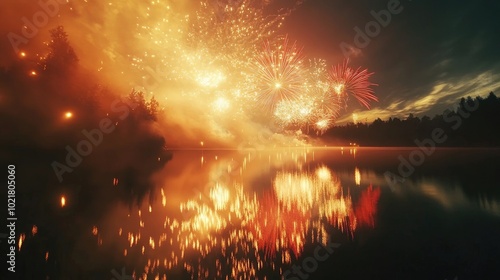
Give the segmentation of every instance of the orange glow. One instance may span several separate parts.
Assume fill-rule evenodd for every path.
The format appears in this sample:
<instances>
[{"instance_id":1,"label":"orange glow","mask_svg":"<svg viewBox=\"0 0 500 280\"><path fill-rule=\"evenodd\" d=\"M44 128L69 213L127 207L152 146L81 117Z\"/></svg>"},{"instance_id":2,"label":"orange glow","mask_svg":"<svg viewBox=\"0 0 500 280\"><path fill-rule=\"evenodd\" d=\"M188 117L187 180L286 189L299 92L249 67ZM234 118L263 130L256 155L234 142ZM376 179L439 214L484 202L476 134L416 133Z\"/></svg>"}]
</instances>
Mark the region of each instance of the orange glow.
<instances>
[{"instance_id":1,"label":"orange glow","mask_svg":"<svg viewBox=\"0 0 500 280\"><path fill-rule=\"evenodd\" d=\"M92 231L92 233L95 237L98 233L98 229L97 226L93 226Z\"/></svg>"},{"instance_id":2,"label":"orange glow","mask_svg":"<svg viewBox=\"0 0 500 280\"><path fill-rule=\"evenodd\" d=\"M37 72L33 70L30 72L31 77L32 76L37 76Z\"/></svg>"},{"instance_id":3,"label":"orange glow","mask_svg":"<svg viewBox=\"0 0 500 280\"><path fill-rule=\"evenodd\" d=\"M66 199L65 196L61 196L60 202L61 206L61 207L65 207L66 203Z\"/></svg>"},{"instance_id":4,"label":"orange glow","mask_svg":"<svg viewBox=\"0 0 500 280\"><path fill-rule=\"evenodd\" d=\"M66 119L69 119L73 117L73 113L69 111L65 113L64 116Z\"/></svg>"},{"instance_id":5,"label":"orange glow","mask_svg":"<svg viewBox=\"0 0 500 280\"><path fill-rule=\"evenodd\" d=\"M310 212L306 213L299 211L295 205L290 209L286 209L280 205L274 193L268 193L263 196L256 218L252 222L250 228L254 229L259 248L263 249L267 257L274 258L278 250L291 250L296 258L301 254L305 242L307 225L310 218Z\"/></svg>"},{"instance_id":6,"label":"orange glow","mask_svg":"<svg viewBox=\"0 0 500 280\"><path fill-rule=\"evenodd\" d=\"M32 228L32 235L35 236L37 234L38 230L37 226L35 225L33 225Z\"/></svg>"},{"instance_id":7,"label":"orange glow","mask_svg":"<svg viewBox=\"0 0 500 280\"><path fill-rule=\"evenodd\" d=\"M20 52L20 57L26 57L26 53L24 52Z\"/></svg>"}]
</instances>

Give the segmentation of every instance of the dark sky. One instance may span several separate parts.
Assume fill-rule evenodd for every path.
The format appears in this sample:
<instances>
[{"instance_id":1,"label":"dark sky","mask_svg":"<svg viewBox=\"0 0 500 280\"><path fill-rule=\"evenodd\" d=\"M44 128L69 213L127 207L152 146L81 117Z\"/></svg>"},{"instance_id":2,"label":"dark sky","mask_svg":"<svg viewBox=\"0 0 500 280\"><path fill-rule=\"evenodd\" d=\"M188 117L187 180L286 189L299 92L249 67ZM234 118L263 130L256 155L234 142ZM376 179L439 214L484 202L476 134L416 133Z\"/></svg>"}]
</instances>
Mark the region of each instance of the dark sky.
<instances>
[{"instance_id":1,"label":"dark sky","mask_svg":"<svg viewBox=\"0 0 500 280\"><path fill-rule=\"evenodd\" d=\"M368 111L353 99L339 122L351 121L353 111L360 121L372 121L378 117L383 119L393 116L406 117L410 112L420 116L424 114L432 116L455 106L461 97L469 95L476 96L486 96L491 90L499 95L500 83L500 3L494 0L458 1L402 0L399 5L402 12L391 15L389 23L373 36L368 44L350 56L352 66L365 68L375 73L370 80L379 85L373 89L380 100ZM286 21L283 32L303 46L305 54L309 57L326 59L330 65L341 63L344 57L340 47L342 43L355 46L356 27L364 31L367 24L374 24L373 12L387 10L391 0L305 0ZM123 10L118 14L108 2L92 0L76 0L60 5L60 11L31 39L24 49L44 49L43 42L47 39L48 29L61 24L65 26L75 47L81 63L96 64L106 55L111 62L121 48L127 45L132 35L130 27L126 25L128 17L133 19L143 0L121 3ZM19 33L22 17L32 15L41 9L35 0L7 0L0 3L4 15L0 29L4 39L0 43L0 58L3 66L14 55L6 34L13 31ZM186 6L186 1L172 0L168 2ZM277 4L294 2L291 0L277 0ZM123 66L115 65L121 71ZM113 23L115 18L122 21ZM116 74L109 70L111 77ZM110 34L115 37L111 41ZM97 37L101 32L102 38Z\"/></svg>"},{"instance_id":2,"label":"dark sky","mask_svg":"<svg viewBox=\"0 0 500 280\"><path fill-rule=\"evenodd\" d=\"M464 1L443 1L405 0L399 1L402 11L398 14L393 14L386 27L381 27L379 33L373 37L357 56L351 55L351 65L365 67L374 72L372 81L380 85L374 89L381 102L373 104L372 111L363 110L361 106L351 106L349 110L358 110L358 120L372 119L377 116L382 118L392 115L406 116L412 112L418 115L427 114L431 116L441 113L447 108L452 108L463 95L484 96L493 90L497 95L500 87L500 2L492 0ZM390 0L313 0L306 2L296 10L285 26L291 38L298 40L302 44L309 55L321 57L333 62L341 60L343 55L339 46L343 42L354 46L355 27L365 30L366 25L374 19L371 13L386 10ZM343 120L353 120L348 111Z\"/></svg>"}]
</instances>

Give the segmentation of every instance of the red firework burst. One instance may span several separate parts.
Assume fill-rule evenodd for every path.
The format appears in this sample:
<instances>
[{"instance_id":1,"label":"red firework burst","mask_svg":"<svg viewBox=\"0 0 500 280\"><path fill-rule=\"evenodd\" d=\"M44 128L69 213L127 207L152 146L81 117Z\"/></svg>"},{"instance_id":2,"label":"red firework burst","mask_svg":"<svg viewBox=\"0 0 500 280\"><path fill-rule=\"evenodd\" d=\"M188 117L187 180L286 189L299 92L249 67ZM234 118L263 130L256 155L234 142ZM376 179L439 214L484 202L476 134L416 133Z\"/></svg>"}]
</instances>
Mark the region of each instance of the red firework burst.
<instances>
[{"instance_id":1,"label":"red firework burst","mask_svg":"<svg viewBox=\"0 0 500 280\"><path fill-rule=\"evenodd\" d=\"M370 107L369 101L378 101L378 98L373 93L371 86L375 86L378 84L370 83L369 78L374 74L373 72L369 73L366 69L361 70L361 67L357 68L356 70L348 66L349 61L347 58L343 63L332 67L329 77L331 88L340 98L347 98L347 93L351 94L364 106L369 109Z\"/></svg>"}]
</instances>

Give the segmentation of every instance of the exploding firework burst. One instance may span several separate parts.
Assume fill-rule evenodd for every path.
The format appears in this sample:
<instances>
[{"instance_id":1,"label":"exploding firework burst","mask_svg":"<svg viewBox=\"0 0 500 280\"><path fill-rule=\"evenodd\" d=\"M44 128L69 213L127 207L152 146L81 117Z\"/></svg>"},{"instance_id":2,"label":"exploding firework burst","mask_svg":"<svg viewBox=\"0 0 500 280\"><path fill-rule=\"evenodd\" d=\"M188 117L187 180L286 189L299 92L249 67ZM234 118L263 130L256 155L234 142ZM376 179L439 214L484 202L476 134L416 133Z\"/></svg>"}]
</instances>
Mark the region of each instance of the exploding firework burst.
<instances>
[{"instance_id":1,"label":"exploding firework burst","mask_svg":"<svg viewBox=\"0 0 500 280\"><path fill-rule=\"evenodd\" d=\"M314 115L314 100L305 96L301 96L295 100L283 100L278 103L274 112L274 116L278 123L284 127L288 127L294 125L300 127L307 124Z\"/></svg>"},{"instance_id":2,"label":"exploding firework burst","mask_svg":"<svg viewBox=\"0 0 500 280\"><path fill-rule=\"evenodd\" d=\"M377 85L368 80L374 73L370 73L365 69L361 70L360 67L355 70L348 66L349 61L347 58L343 63L332 67L329 77L333 93L341 99L347 99L348 95L346 94L351 94L364 106L369 109L370 107L369 101L378 101L378 98L373 93L371 86Z\"/></svg>"},{"instance_id":3,"label":"exploding firework burst","mask_svg":"<svg viewBox=\"0 0 500 280\"><path fill-rule=\"evenodd\" d=\"M257 57L257 61L256 65L257 71L257 101L266 108L273 110L280 101L292 101L298 99L300 92L305 89L305 72L302 53L302 49L298 47L296 43L290 43L286 36L276 44L271 44L269 41L265 43L263 51Z\"/></svg>"},{"instance_id":4,"label":"exploding firework burst","mask_svg":"<svg viewBox=\"0 0 500 280\"><path fill-rule=\"evenodd\" d=\"M345 107L347 96L352 95L363 105L368 108L371 101L377 101L368 78L373 74L361 69L356 70L349 67L347 61L329 70L326 61L321 59L306 60L298 44L279 34L282 26L290 13L299 6L302 1L292 1L287 8L277 9L267 0L203 0L194 4L187 5L171 0L146 2L139 4L126 3L114 0L110 0L108 5L101 7L111 14L110 20L121 21L120 15L134 14L134 18L126 23L134 33L133 39L117 46L108 47L105 51L117 60L126 60L137 72L130 75L129 82L138 90L153 94L162 103L166 112L172 109L184 108L203 117L197 122L193 119L191 125L198 125L220 139L236 139L249 138L245 130L237 129L244 123L263 125L278 132L288 131L292 129L311 130L322 133L330 128ZM191 116L167 117L172 122L183 122ZM107 30L112 37L117 30Z\"/></svg>"}]
</instances>

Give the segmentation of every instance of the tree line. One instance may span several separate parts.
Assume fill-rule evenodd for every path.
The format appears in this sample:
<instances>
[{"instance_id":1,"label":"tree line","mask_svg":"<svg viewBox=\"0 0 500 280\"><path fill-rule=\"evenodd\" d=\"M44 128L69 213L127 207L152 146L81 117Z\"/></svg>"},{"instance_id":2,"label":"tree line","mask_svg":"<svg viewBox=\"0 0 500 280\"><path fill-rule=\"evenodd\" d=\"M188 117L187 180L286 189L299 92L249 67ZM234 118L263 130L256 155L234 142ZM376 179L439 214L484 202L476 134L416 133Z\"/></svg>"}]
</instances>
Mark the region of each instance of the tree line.
<instances>
[{"instance_id":1,"label":"tree line","mask_svg":"<svg viewBox=\"0 0 500 280\"><path fill-rule=\"evenodd\" d=\"M371 123L350 123L340 126L334 126L323 134L320 138L326 142L338 145L345 145L354 144L362 146L416 146L416 141L432 138L432 134L435 129L443 129L445 141L436 145L443 147L500 147L500 99L491 91L486 98L480 97L473 97L461 98L455 109L447 109L442 114L438 114L431 118L430 116L417 117L410 113L405 119L391 118L384 120L378 118Z\"/></svg>"}]
</instances>

